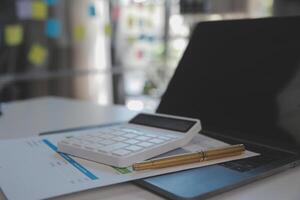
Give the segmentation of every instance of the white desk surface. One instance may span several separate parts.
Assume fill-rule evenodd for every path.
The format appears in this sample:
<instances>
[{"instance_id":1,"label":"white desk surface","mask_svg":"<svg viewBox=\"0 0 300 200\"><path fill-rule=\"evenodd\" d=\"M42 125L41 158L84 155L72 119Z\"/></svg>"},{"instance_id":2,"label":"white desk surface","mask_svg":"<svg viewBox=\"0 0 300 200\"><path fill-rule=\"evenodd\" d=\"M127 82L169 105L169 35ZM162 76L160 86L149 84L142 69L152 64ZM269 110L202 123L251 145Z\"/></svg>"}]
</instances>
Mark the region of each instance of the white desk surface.
<instances>
[{"instance_id":1,"label":"white desk surface","mask_svg":"<svg viewBox=\"0 0 300 200\"><path fill-rule=\"evenodd\" d=\"M24 137L29 136L36 135L41 132L51 131L84 126L101 124L124 121L129 119L136 113L128 111L125 107L119 106L100 106L96 104L81 101L52 97L47 97L10 103L3 105L3 111L4 115L0 117L0 139ZM262 199L267 200L300 200L300 167L298 167L272 176L211 198L209 200L258 200ZM153 193L143 189L131 183L124 183L103 188L96 189L60 197L55 199L64 200L118 200L162 200L163 198ZM0 200L4 199L4 195L0 194Z\"/></svg>"}]
</instances>

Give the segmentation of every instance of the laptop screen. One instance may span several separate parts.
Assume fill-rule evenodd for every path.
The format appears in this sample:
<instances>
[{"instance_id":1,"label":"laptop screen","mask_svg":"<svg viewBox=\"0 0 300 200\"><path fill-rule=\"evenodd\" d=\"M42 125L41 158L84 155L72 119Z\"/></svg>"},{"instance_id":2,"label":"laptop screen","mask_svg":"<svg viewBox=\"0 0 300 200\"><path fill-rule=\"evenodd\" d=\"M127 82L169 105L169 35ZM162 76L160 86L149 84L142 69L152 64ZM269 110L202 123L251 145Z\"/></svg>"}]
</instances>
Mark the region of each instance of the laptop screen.
<instances>
[{"instance_id":1,"label":"laptop screen","mask_svg":"<svg viewBox=\"0 0 300 200\"><path fill-rule=\"evenodd\" d=\"M158 113L164 113L196 118L200 118L204 130L227 134L231 136L268 142L274 142L290 144L300 142L300 21L300 17L285 17L283 18L272 18L220 21L199 23L195 28L187 48L172 78L157 110Z\"/></svg>"}]
</instances>

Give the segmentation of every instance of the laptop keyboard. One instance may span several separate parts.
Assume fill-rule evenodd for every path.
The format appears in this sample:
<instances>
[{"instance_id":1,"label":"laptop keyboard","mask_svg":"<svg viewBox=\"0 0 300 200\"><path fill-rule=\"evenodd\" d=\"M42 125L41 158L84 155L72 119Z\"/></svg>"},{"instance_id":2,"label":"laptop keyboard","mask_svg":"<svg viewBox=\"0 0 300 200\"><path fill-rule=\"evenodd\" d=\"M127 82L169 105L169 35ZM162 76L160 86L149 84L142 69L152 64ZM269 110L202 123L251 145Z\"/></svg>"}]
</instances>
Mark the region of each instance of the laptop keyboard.
<instances>
[{"instance_id":1,"label":"laptop keyboard","mask_svg":"<svg viewBox=\"0 0 300 200\"><path fill-rule=\"evenodd\" d=\"M259 167L269 163L276 160L276 158L268 156L260 155L261 156L257 156L245 159L233 161L222 163L218 165L237 171L241 172L245 172Z\"/></svg>"}]
</instances>

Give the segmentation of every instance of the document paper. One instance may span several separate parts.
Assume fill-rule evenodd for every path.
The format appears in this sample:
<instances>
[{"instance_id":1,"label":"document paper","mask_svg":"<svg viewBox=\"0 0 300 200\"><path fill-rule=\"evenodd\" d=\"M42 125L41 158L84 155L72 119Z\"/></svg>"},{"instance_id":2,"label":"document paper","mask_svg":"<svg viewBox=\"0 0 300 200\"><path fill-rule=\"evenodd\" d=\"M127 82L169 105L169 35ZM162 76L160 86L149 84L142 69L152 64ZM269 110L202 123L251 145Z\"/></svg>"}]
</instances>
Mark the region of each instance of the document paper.
<instances>
[{"instance_id":1,"label":"document paper","mask_svg":"<svg viewBox=\"0 0 300 200\"><path fill-rule=\"evenodd\" d=\"M69 132L64 134L47 136L40 136L20 139L6 140L0 141L0 187L7 199L23 200L26 199L43 199L85 190L148 177L187 169L195 168L227 161L254 156L259 154L247 151L243 155L206 162L202 162L161 169L138 171L133 171L131 167L125 168L117 168L82 159L57 152L57 142L65 137L71 136ZM172 155L189 152L194 152L214 148L221 147L227 144L220 141L199 134L186 146L167 153L161 156Z\"/></svg>"}]
</instances>

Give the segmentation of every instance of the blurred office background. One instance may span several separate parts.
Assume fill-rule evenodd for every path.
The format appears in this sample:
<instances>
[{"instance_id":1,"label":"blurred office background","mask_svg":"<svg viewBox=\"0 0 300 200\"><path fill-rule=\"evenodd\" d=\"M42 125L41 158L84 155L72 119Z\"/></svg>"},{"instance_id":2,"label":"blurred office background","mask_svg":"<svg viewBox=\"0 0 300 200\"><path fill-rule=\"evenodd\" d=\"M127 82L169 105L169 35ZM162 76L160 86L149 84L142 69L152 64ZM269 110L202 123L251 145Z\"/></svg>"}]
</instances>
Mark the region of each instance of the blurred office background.
<instances>
[{"instance_id":1,"label":"blurred office background","mask_svg":"<svg viewBox=\"0 0 300 200\"><path fill-rule=\"evenodd\" d=\"M222 20L240 18L253 18L271 16L295 15L300 14L300 1L295 0L174 0L0 0L0 101L5 102L42 96L52 95L93 101L103 105L114 104L125 104L129 109L138 110L154 110L167 85L188 42L191 31L197 22L213 20Z\"/></svg>"}]
</instances>

